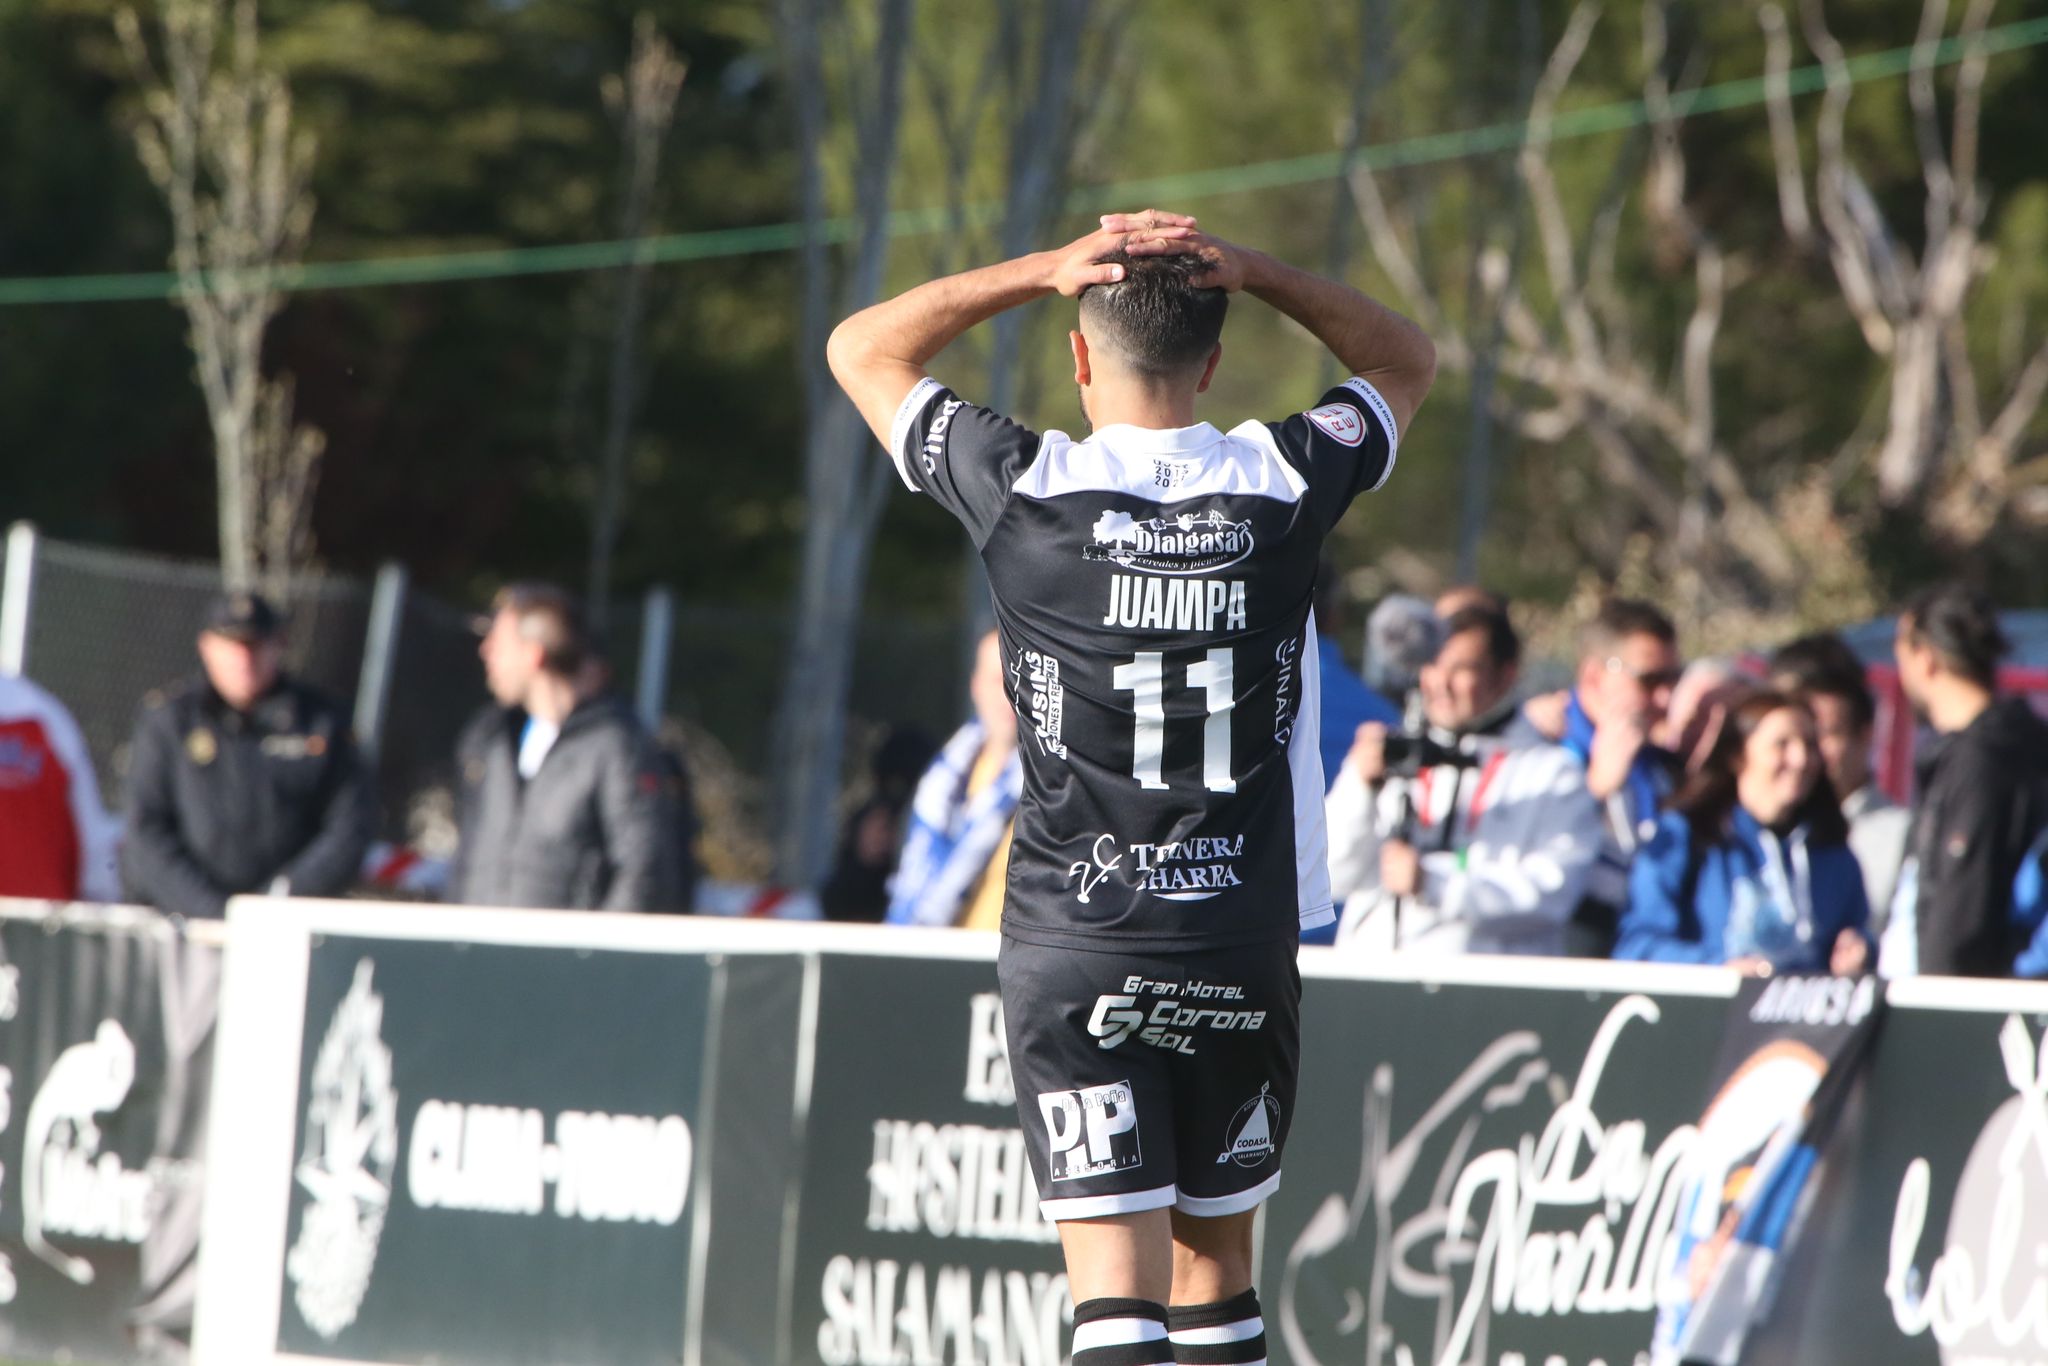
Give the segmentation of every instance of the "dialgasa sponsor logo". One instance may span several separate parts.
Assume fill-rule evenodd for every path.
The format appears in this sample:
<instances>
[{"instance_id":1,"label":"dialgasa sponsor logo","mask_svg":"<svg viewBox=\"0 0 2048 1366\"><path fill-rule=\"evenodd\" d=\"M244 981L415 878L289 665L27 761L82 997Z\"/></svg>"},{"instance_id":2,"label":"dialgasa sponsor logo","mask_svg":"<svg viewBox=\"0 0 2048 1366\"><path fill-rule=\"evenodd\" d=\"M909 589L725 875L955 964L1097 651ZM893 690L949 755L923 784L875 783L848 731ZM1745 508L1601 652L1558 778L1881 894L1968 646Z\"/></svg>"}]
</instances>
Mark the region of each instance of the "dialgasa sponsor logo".
<instances>
[{"instance_id":1,"label":"dialgasa sponsor logo","mask_svg":"<svg viewBox=\"0 0 2048 1366\"><path fill-rule=\"evenodd\" d=\"M294 1301L310 1330L331 1343L355 1320L368 1288L390 1201L399 1147L397 1096L392 1080L392 1054L380 1036L384 1002L372 989L373 962L365 958L357 964L350 988L337 1008L314 1061L305 1126L305 1146L295 1175L311 1197L302 1214L299 1233L286 1259L286 1273L294 1289Z\"/></svg>"},{"instance_id":2,"label":"dialgasa sponsor logo","mask_svg":"<svg viewBox=\"0 0 2048 1366\"><path fill-rule=\"evenodd\" d=\"M1176 576L1205 574L1246 560L1255 546L1250 520L1233 521L1214 508L1206 513L1189 513L1139 520L1124 512L1105 511L1093 526L1093 543L1083 548L1085 558L1147 573Z\"/></svg>"},{"instance_id":3,"label":"dialgasa sponsor logo","mask_svg":"<svg viewBox=\"0 0 2048 1366\"><path fill-rule=\"evenodd\" d=\"M1931 1201L1932 1169L1926 1158L1914 1158L1904 1171L1895 1208L1884 1291L1898 1330L1911 1337L1931 1333L1944 1366L1993 1361L2013 1366L2048 1364L2048 1048L2039 1047L2021 1017L2012 1014L1999 1032L1998 1046L2006 1078L2016 1093L1986 1119L1958 1176L1943 1243L1924 1272L1918 1261Z\"/></svg>"}]
</instances>

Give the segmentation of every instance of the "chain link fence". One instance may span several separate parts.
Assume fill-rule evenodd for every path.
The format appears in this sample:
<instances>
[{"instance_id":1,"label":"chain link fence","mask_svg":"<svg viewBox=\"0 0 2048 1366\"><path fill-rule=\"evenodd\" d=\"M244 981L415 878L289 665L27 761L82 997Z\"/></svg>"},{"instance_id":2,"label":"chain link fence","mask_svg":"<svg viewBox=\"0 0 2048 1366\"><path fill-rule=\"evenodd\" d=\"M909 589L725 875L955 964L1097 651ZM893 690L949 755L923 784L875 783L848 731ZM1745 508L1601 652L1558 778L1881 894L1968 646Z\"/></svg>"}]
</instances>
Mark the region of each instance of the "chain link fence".
<instances>
[{"instance_id":1,"label":"chain link fence","mask_svg":"<svg viewBox=\"0 0 2048 1366\"><path fill-rule=\"evenodd\" d=\"M16 649L24 673L61 699L79 720L109 806L121 804L133 718L147 692L197 672L196 635L222 582L217 566L73 544L30 535L29 546L0 565L0 600L9 596L8 577L28 566ZM435 844L447 839L456 740L464 724L486 703L477 626L488 603L456 604L408 590L398 606L377 755L383 831L388 838ZM758 824L771 764L773 715L783 682L790 624L782 611L683 600L674 605L668 653L657 672L661 713L718 753L705 767L739 789L720 798ZM966 661L957 626L947 620L868 621L859 635L849 731L858 746L888 725L912 723L941 736L966 714ZM278 605L287 613L287 666L296 676L354 706L373 622L371 584L342 576L306 575L292 581ZM612 605L604 644L616 687L632 696L642 673L643 602L623 599ZM847 777L858 784L861 755L855 755ZM0 668L7 664L7 642L0 639Z\"/></svg>"}]
</instances>

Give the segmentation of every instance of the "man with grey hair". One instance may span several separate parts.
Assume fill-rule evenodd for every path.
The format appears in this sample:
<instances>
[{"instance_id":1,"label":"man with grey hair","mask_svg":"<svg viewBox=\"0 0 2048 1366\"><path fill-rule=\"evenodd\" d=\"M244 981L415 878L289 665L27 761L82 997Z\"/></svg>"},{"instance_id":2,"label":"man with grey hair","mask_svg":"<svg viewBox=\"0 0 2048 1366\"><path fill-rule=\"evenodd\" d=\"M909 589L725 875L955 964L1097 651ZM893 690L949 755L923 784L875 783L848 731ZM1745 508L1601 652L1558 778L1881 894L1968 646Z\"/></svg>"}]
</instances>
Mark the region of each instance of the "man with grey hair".
<instances>
[{"instance_id":1,"label":"man with grey hair","mask_svg":"<svg viewBox=\"0 0 2048 1366\"><path fill-rule=\"evenodd\" d=\"M624 700L602 689L590 663L597 657L575 599L552 584L519 584L498 593L480 651L493 701L467 728L458 746L460 847L450 877L449 900L474 905L649 911L677 910L685 863L674 806L680 797L644 727Z\"/></svg>"}]
</instances>

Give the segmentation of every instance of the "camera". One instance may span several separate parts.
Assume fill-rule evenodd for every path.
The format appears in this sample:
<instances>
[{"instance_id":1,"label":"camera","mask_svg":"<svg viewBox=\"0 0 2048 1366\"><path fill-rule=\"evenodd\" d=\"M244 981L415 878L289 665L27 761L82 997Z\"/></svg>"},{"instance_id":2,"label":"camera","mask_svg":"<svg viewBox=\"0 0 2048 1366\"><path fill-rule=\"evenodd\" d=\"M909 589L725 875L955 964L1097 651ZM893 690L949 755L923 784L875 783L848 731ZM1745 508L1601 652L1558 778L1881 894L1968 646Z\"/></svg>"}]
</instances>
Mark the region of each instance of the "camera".
<instances>
[{"instance_id":1,"label":"camera","mask_svg":"<svg viewBox=\"0 0 2048 1366\"><path fill-rule=\"evenodd\" d=\"M1426 730L1389 733L1385 738L1384 749L1386 767L1389 775L1413 778L1428 768L1446 766L1460 768L1478 767L1479 757L1456 745L1446 745L1433 738Z\"/></svg>"}]
</instances>

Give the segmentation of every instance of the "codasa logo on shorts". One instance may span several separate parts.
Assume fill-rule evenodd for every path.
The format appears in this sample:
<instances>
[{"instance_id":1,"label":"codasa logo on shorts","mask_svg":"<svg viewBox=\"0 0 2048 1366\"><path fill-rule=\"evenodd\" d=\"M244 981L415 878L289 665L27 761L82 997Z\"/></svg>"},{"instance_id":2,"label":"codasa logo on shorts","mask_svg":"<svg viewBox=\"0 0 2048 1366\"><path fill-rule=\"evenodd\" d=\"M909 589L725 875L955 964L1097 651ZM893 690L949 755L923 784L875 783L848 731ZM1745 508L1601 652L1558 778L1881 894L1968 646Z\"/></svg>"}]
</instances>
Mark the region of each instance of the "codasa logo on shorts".
<instances>
[{"instance_id":1,"label":"codasa logo on shorts","mask_svg":"<svg viewBox=\"0 0 2048 1366\"><path fill-rule=\"evenodd\" d=\"M1281 1106L1270 1093L1270 1083L1261 1086L1260 1092L1237 1111L1226 1131L1226 1143L1217 1160L1218 1165L1230 1162L1246 1167L1258 1166L1273 1156L1276 1134L1281 1122Z\"/></svg>"},{"instance_id":2,"label":"codasa logo on shorts","mask_svg":"<svg viewBox=\"0 0 2048 1366\"><path fill-rule=\"evenodd\" d=\"M398 1113L390 1050L380 1037L384 1000L372 990L373 962L359 960L349 990L337 1008L314 1061L305 1126L305 1147L295 1175L312 1198L304 1209L299 1235L286 1260L286 1274L294 1288L294 1301L309 1328L331 1343L355 1320L369 1284L389 1205L398 1152Z\"/></svg>"},{"instance_id":3,"label":"codasa logo on shorts","mask_svg":"<svg viewBox=\"0 0 2048 1366\"><path fill-rule=\"evenodd\" d=\"M1250 520L1233 521L1215 508L1206 513L1188 513L1139 521L1125 512L1105 511L1093 526L1094 542L1083 549L1085 559L1107 562L1146 573L1174 576L1206 574L1246 560L1255 546Z\"/></svg>"}]
</instances>

